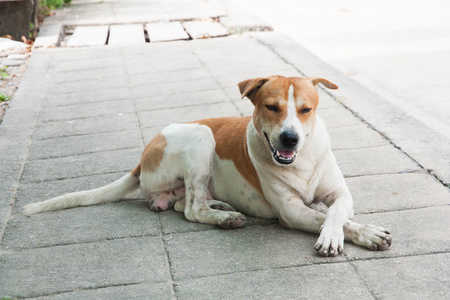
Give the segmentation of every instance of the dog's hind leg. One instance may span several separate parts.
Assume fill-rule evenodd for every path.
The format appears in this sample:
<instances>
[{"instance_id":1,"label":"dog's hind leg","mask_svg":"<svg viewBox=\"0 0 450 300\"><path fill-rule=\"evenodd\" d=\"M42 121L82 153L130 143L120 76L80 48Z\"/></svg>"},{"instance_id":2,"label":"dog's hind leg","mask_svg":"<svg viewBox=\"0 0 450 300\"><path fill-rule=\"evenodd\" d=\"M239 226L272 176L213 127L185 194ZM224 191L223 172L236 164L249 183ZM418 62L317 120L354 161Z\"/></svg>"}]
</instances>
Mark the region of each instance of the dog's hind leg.
<instances>
[{"instance_id":1,"label":"dog's hind leg","mask_svg":"<svg viewBox=\"0 0 450 300\"><path fill-rule=\"evenodd\" d=\"M149 201L149 206L151 210L158 212L164 211L173 207L175 203L185 198L185 190L184 186L175 190L161 193L154 196Z\"/></svg>"}]
</instances>

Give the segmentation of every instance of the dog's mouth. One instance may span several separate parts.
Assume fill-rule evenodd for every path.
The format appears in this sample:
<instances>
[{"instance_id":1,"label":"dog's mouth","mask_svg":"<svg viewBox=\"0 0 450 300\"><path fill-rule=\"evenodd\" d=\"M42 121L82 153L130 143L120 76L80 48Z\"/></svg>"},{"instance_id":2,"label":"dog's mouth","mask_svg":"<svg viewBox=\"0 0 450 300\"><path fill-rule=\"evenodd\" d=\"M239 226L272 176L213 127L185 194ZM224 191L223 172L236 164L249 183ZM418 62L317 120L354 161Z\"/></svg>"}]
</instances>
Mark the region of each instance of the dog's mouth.
<instances>
[{"instance_id":1,"label":"dog's mouth","mask_svg":"<svg viewBox=\"0 0 450 300\"><path fill-rule=\"evenodd\" d=\"M281 164L285 164L287 165L292 163L296 160L297 151L288 150L284 150L274 149L271 144L269 139L266 133L264 131L264 135L266 139L273 154L273 157L275 161Z\"/></svg>"}]
</instances>

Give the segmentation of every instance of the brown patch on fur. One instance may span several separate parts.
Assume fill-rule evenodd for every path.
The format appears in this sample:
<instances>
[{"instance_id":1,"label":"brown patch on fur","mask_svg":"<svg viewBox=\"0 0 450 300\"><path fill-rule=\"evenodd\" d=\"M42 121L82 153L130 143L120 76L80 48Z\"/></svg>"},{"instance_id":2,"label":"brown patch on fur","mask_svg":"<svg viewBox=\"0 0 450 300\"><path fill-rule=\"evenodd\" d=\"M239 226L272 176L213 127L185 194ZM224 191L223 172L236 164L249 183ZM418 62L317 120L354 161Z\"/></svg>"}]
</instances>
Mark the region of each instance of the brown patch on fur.
<instances>
[{"instance_id":1,"label":"brown patch on fur","mask_svg":"<svg viewBox=\"0 0 450 300\"><path fill-rule=\"evenodd\" d=\"M159 132L149 143L144 150L141 159L140 165L143 172L154 172L158 167L163 159L165 149L167 145L167 141L165 137Z\"/></svg>"},{"instance_id":2,"label":"brown patch on fur","mask_svg":"<svg viewBox=\"0 0 450 300\"><path fill-rule=\"evenodd\" d=\"M294 98L298 100L302 103L299 107L297 104L297 116L302 123L304 123L313 118L319 103L319 99L317 91L311 81L312 80L295 77L290 77L290 81L294 87ZM311 109L311 111L307 113L302 113L302 111L307 108Z\"/></svg>"},{"instance_id":3,"label":"brown patch on fur","mask_svg":"<svg viewBox=\"0 0 450 300\"><path fill-rule=\"evenodd\" d=\"M220 118L204 119L192 123L195 123L205 125L211 128L216 142L216 146L215 150L218 156L222 159L232 160L236 168L245 179L250 183L252 187L256 189L260 195L264 198L264 196L258 176L254 167L249 158L247 146L247 138L246 134L247 126L251 120L250 115L245 117L230 117Z\"/></svg>"},{"instance_id":4,"label":"brown patch on fur","mask_svg":"<svg viewBox=\"0 0 450 300\"><path fill-rule=\"evenodd\" d=\"M270 76L266 83L260 87L252 102L256 106L253 115L253 120L256 127L259 131L263 124L272 124L275 126L281 126L288 113L287 108L288 103L287 102L289 95L288 96L290 82L285 76ZM275 106L278 111L271 111L267 109L266 105Z\"/></svg>"},{"instance_id":5,"label":"brown patch on fur","mask_svg":"<svg viewBox=\"0 0 450 300\"><path fill-rule=\"evenodd\" d=\"M139 177L141 172L141 165L139 164L132 172L131 170L131 174L136 177Z\"/></svg>"}]
</instances>

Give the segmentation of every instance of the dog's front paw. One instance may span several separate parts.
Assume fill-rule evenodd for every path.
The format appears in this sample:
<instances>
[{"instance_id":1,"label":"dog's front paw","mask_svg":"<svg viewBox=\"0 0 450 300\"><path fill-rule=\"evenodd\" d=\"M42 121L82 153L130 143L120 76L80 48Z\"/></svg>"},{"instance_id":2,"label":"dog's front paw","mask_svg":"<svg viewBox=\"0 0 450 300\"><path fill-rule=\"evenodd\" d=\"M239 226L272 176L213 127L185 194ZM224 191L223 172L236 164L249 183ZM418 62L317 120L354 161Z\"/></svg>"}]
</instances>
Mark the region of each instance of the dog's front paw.
<instances>
[{"instance_id":1,"label":"dog's front paw","mask_svg":"<svg viewBox=\"0 0 450 300\"><path fill-rule=\"evenodd\" d=\"M352 238L353 243L363 246L372 250L385 250L389 248L392 242L392 238L390 234L390 231L373 225L360 225L356 230L356 236Z\"/></svg>"},{"instance_id":2,"label":"dog's front paw","mask_svg":"<svg viewBox=\"0 0 450 300\"><path fill-rule=\"evenodd\" d=\"M325 256L336 256L339 254L343 253L344 247L344 233L342 228L333 228L329 226L322 226L320 230L320 235L314 247L320 255Z\"/></svg>"},{"instance_id":3,"label":"dog's front paw","mask_svg":"<svg viewBox=\"0 0 450 300\"><path fill-rule=\"evenodd\" d=\"M246 224L246 218L243 214L236 212L227 212L228 216L223 220L219 223L219 226L226 229L231 229L244 227Z\"/></svg>"}]
</instances>

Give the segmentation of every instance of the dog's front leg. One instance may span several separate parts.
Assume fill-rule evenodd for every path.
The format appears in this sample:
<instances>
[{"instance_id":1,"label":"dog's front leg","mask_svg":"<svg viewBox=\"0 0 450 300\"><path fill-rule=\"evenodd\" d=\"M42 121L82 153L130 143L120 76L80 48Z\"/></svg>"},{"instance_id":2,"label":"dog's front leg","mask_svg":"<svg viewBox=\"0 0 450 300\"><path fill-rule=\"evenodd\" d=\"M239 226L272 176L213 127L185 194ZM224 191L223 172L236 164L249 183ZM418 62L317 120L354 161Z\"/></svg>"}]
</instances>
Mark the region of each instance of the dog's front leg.
<instances>
[{"instance_id":1,"label":"dog's front leg","mask_svg":"<svg viewBox=\"0 0 450 300\"><path fill-rule=\"evenodd\" d=\"M277 205L277 212L280 220L280 224L288 228L301 230L313 233L321 232L318 240L314 247L322 256L335 256L343 252L344 246L344 236L343 227L347 220L344 218L336 217L340 214L331 217L308 207L304 203L298 196L292 196L281 202Z\"/></svg>"}]
</instances>

